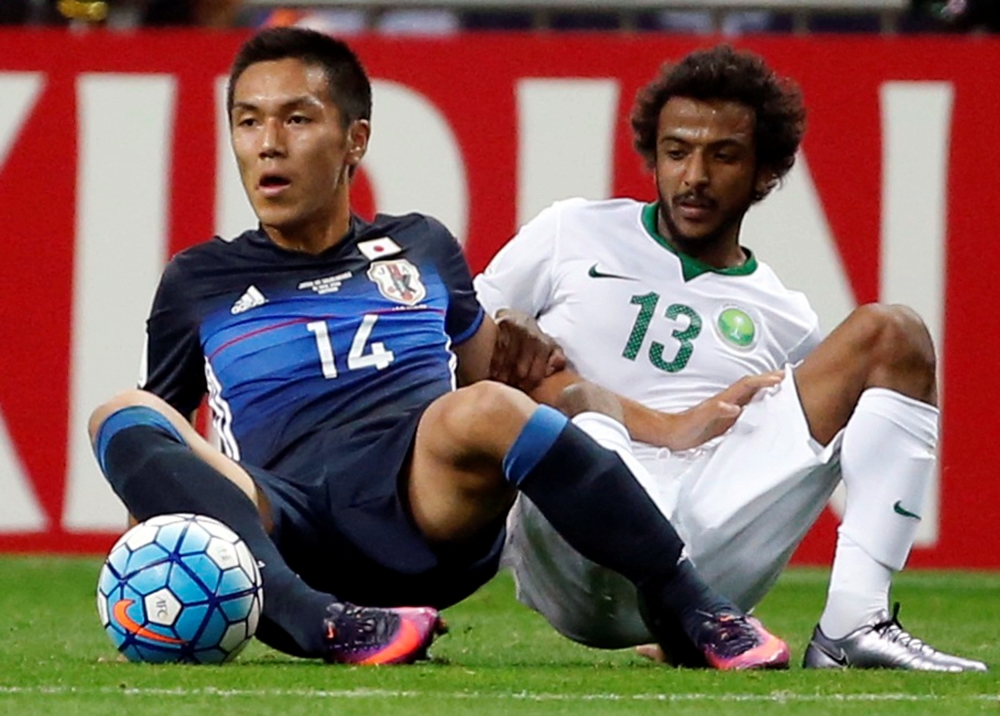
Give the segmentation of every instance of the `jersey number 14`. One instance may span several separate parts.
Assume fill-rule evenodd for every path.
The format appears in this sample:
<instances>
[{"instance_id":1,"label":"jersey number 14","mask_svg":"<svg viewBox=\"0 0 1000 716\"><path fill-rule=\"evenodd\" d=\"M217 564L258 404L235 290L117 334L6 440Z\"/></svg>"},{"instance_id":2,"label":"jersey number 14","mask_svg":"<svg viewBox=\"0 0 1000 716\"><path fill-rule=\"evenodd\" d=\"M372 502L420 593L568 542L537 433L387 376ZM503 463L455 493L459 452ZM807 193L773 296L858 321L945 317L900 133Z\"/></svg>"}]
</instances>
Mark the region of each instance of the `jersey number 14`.
<instances>
[{"instance_id":1,"label":"jersey number 14","mask_svg":"<svg viewBox=\"0 0 1000 716\"><path fill-rule=\"evenodd\" d=\"M382 342L367 343L379 316L373 314L365 314L354 336L347 357L347 370L356 370L372 367L378 370L384 369L394 361L394 354L385 348ZM321 321L307 323L306 328L314 335L324 378L333 379L338 376L335 353L326 322ZM366 346L370 349L366 354Z\"/></svg>"}]
</instances>

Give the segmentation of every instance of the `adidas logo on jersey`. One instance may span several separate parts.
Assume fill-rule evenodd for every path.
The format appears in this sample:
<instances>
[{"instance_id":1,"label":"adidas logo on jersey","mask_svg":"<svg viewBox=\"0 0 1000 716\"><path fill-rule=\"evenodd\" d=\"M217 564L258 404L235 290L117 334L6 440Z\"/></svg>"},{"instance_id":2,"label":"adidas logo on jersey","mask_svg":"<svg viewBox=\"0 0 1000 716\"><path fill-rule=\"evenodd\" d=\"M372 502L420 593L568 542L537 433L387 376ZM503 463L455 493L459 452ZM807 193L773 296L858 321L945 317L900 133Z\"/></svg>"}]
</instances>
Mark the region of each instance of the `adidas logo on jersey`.
<instances>
[{"instance_id":1,"label":"adidas logo on jersey","mask_svg":"<svg viewBox=\"0 0 1000 716\"><path fill-rule=\"evenodd\" d=\"M235 302L231 308L231 314L236 315L247 311L253 308L266 304L268 300L254 285L250 285L239 299Z\"/></svg>"}]
</instances>

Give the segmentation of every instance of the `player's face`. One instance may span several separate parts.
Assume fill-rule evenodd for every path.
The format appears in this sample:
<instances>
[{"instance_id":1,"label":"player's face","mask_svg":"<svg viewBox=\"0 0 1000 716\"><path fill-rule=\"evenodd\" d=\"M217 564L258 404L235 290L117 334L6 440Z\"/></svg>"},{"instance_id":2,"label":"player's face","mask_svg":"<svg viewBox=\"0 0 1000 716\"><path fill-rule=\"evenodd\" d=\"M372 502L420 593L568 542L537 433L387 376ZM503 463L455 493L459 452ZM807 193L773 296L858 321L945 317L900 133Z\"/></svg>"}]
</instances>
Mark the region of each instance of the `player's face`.
<instances>
[{"instance_id":1,"label":"player's face","mask_svg":"<svg viewBox=\"0 0 1000 716\"><path fill-rule=\"evenodd\" d=\"M682 250L697 255L710 244L735 244L742 218L751 204L757 177L753 137L755 120L754 112L743 104L727 101L703 101L682 97L673 97L665 104L660 113L657 136L655 174L660 204L661 222L666 225L666 231Z\"/></svg>"},{"instance_id":2,"label":"player's face","mask_svg":"<svg viewBox=\"0 0 1000 716\"><path fill-rule=\"evenodd\" d=\"M285 236L313 232L323 233L348 211L349 169L360 161L367 144L368 122L359 119L345 130L338 109L331 99L324 69L294 59L283 59L250 65L235 83L231 118L232 142L244 187L256 214L269 233Z\"/></svg>"}]
</instances>

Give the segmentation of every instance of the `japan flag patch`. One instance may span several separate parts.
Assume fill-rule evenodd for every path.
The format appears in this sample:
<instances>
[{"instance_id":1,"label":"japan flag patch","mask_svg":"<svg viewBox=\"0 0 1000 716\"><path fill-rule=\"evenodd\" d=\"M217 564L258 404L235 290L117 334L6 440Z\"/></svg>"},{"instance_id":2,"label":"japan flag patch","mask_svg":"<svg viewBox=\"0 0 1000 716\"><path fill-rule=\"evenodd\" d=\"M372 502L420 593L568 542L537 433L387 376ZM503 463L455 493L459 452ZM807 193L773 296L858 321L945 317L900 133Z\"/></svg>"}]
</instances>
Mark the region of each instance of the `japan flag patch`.
<instances>
[{"instance_id":1,"label":"japan flag patch","mask_svg":"<svg viewBox=\"0 0 1000 716\"><path fill-rule=\"evenodd\" d=\"M393 255L399 253L401 250L400 246L389 237L383 237L359 242L357 247L367 259L373 260Z\"/></svg>"}]
</instances>

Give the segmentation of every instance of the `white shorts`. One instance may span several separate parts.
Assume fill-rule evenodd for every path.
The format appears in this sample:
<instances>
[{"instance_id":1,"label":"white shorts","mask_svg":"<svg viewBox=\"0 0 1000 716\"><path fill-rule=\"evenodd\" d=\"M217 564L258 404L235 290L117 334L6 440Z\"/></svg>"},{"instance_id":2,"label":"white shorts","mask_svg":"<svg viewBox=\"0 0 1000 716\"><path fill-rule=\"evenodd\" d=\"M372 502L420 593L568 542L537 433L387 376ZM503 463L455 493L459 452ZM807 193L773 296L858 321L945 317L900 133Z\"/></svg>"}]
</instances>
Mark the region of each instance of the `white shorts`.
<instances>
[{"instance_id":1,"label":"white shorts","mask_svg":"<svg viewBox=\"0 0 1000 716\"><path fill-rule=\"evenodd\" d=\"M687 552L703 577L714 588L748 611L765 596L812 524L818 518L840 478L839 463L840 434L824 449L811 437L790 369L781 384L754 397L730 432L698 449L677 453L636 445L635 455L651 475L638 480L685 541ZM557 534L531 502L521 496L510 513L504 563L514 571L518 600L544 615L559 632L578 642L604 648L622 648L654 640L639 613L636 589L625 578L582 557Z\"/></svg>"}]
</instances>

